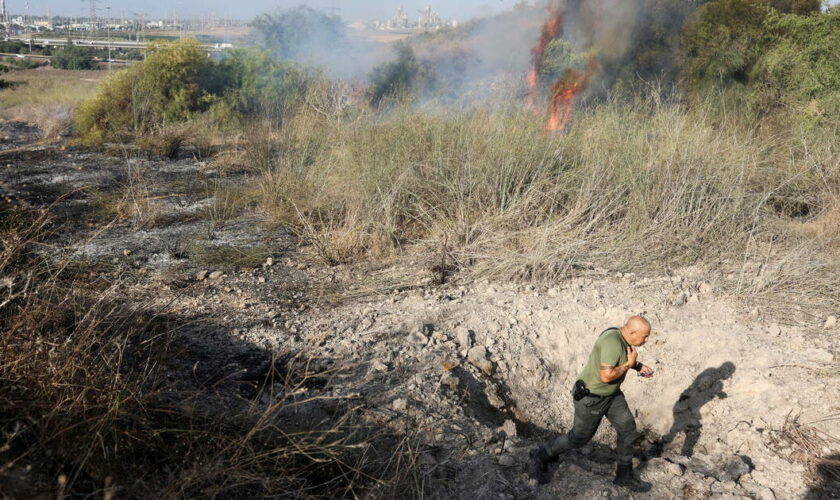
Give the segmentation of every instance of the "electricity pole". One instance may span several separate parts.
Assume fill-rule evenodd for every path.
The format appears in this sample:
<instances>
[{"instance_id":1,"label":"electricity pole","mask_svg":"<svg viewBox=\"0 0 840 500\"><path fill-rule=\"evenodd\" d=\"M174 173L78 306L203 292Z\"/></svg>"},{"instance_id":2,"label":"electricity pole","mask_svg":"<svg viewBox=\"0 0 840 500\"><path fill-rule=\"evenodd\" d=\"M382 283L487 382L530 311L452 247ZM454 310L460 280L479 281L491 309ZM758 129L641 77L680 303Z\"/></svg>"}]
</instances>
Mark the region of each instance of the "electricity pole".
<instances>
[{"instance_id":1,"label":"electricity pole","mask_svg":"<svg viewBox=\"0 0 840 500\"><path fill-rule=\"evenodd\" d=\"M4 23L5 35L5 39L8 40L11 35L11 29L7 10L5 0L0 0L0 22Z\"/></svg>"}]
</instances>

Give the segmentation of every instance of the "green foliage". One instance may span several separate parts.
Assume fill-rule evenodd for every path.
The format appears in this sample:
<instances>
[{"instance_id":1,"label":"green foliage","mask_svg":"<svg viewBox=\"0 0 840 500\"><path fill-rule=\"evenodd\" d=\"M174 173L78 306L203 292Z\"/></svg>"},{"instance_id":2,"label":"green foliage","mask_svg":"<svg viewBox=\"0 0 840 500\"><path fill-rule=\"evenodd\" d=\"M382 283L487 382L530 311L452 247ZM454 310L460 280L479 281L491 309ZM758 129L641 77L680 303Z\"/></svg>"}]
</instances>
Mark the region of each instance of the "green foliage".
<instances>
[{"instance_id":1,"label":"green foliage","mask_svg":"<svg viewBox=\"0 0 840 500\"><path fill-rule=\"evenodd\" d=\"M837 55L837 49L840 45L840 12L834 11L826 14L803 16L791 14L775 14L768 16L765 24L775 43L756 63L751 76L756 98L761 102L777 103L801 107L806 116L817 117L840 116L840 59Z\"/></svg>"},{"instance_id":2,"label":"green foliage","mask_svg":"<svg viewBox=\"0 0 840 500\"><path fill-rule=\"evenodd\" d=\"M398 98L424 90L432 87L434 79L430 69L418 60L411 46L406 43L399 43L395 48L397 55L396 59L385 63L375 68L371 74L371 104L380 105L386 98Z\"/></svg>"},{"instance_id":3,"label":"green foliage","mask_svg":"<svg viewBox=\"0 0 840 500\"><path fill-rule=\"evenodd\" d=\"M779 11L785 13L791 13L803 15L819 11L821 6L820 0L770 0L769 4Z\"/></svg>"},{"instance_id":4,"label":"green foliage","mask_svg":"<svg viewBox=\"0 0 840 500\"><path fill-rule=\"evenodd\" d=\"M89 49L70 44L56 53L52 56L51 63L54 68L70 70L88 70L96 68L96 64Z\"/></svg>"},{"instance_id":5,"label":"green foliage","mask_svg":"<svg viewBox=\"0 0 840 500\"><path fill-rule=\"evenodd\" d=\"M658 80L668 83L676 81L679 72L678 57L684 26L696 10L709 0L684 1L662 0L637 0L635 13L636 17L634 33L629 46L618 50L609 43L602 47L597 47L604 74L612 76L618 81L633 82L639 80ZM607 85L611 87L614 82L607 80Z\"/></svg>"},{"instance_id":6,"label":"green foliage","mask_svg":"<svg viewBox=\"0 0 840 500\"><path fill-rule=\"evenodd\" d=\"M156 42L151 45L145 61L141 65L140 79L137 84L149 101L148 105L152 112L159 115L163 123L187 120L193 112L206 108L207 103L204 85L212 79L212 63L201 49L199 43L194 40L182 40L173 43Z\"/></svg>"},{"instance_id":7,"label":"green foliage","mask_svg":"<svg viewBox=\"0 0 840 500\"><path fill-rule=\"evenodd\" d=\"M258 16L252 23L257 43L264 48L269 50L276 56L283 59L301 59L309 52L313 50L329 50L339 44L345 38L345 29L341 19L336 16L331 16L306 6L302 6L289 10L279 10L273 13L268 13Z\"/></svg>"},{"instance_id":8,"label":"green foliage","mask_svg":"<svg viewBox=\"0 0 840 500\"><path fill-rule=\"evenodd\" d=\"M26 46L24 43L17 41L8 41L0 40L0 52L5 53L15 53L13 54L21 53L25 50Z\"/></svg>"},{"instance_id":9,"label":"green foliage","mask_svg":"<svg viewBox=\"0 0 840 500\"><path fill-rule=\"evenodd\" d=\"M745 96L755 109L763 112L783 106L797 108L806 120L836 116L840 109L840 60L837 56L837 49L840 45L840 12L834 11L804 15L779 12L786 10L796 13L798 4L774 5L772 10L766 2L754 0L716 0L701 8L686 31L683 41L683 75L688 86L697 89L740 87L746 90Z\"/></svg>"},{"instance_id":10,"label":"green foliage","mask_svg":"<svg viewBox=\"0 0 840 500\"><path fill-rule=\"evenodd\" d=\"M187 120L196 112L207 109L213 100L206 88L214 78L214 66L200 48L199 44L191 39L169 43L160 41L152 45L145 60L126 69L116 72L102 83L96 95L82 104L76 116L77 131L86 143L95 143L126 134L144 133L159 125Z\"/></svg>"},{"instance_id":11,"label":"green foliage","mask_svg":"<svg viewBox=\"0 0 840 500\"><path fill-rule=\"evenodd\" d=\"M581 70L586 66L586 60L582 54L574 50L572 43L560 38L551 41L546 47L540 69L540 74L544 81L552 81L556 80L562 76L566 70L570 69Z\"/></svg>"},{"instance_id":12,"label":"green foliage","mask_svg":"<svg viewBox=\"0 0 840 500\"><path fill-rule=\"evenodd\" d=\"M157 42L151 46L145 60L115 74L102 83L97 94L82 104L76 115L76 129L83 142L93 144L108 140L134 136L143 137L156 144L161 143L159 130L170 130L171 125L190 120L198 114L209 110L223 122L237 123L240 116L255 115L280 123L304 101L303 96L315 77L293 62L276 60L266 52L250 50L232 50L218 63L207 57L195 40L183 40L175 42Z\"/></svg>"},{"instance_id":13,"label":"green foliage","mask_svg":"<svg viewBox=\"0 0 840 500\"><path fill-rule=\"evenodd\" d=\"M293 111L303 100L304 93L314 77L306 72L302 67L292 61L278 61L267 52L241 49L236 49L228 52L226 57L218 64L215 93L224 93L223 104L236 113L247 115L259 115L280 123L284 115Z\"/></svg>"},{"instance_id":14,"label":"green foliage","mask_svg":"<svg viewBox=\"0 0 840 500\"><path fill-rule=\"evenodd\" d=\"M687 27L683 37L682 69L684 77L692 84L697 85L738 82L746 84L751 68L768 46L768 41L763 22L771 10L761 3L751 0L716 0L701 7L693 20Z\"/></svg>"}]
</instances>

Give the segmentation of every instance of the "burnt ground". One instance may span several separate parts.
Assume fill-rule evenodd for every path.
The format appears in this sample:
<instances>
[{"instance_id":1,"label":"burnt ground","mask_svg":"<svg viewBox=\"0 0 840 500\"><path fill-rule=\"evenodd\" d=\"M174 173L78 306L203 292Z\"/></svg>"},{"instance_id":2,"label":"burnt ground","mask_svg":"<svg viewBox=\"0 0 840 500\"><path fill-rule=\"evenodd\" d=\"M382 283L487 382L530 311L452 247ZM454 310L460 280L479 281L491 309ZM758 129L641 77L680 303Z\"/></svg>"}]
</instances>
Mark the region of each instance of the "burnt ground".
<instances>
[{"instance_id":1,"label":"burnt ground","mask_svg":"<svg viewBox=\"0 0 840 500\"><path fill-rule=\"evenodd\" d=\"M126 148L97 152L60 145L35 145L31 129L19 124L3 124L0 164L0 196L54 213L57 223L45 255L106 284L128 302L141 304L172 320L182 352L170 375L186 388L203 387L202 398L180 402L203 414L234 414L274 403L275 392L265 386L276 366L297 359L316 360L312 370L330 374L303 388L308 395L324 396L324 402L295 409L300 423L335 413L335 400L361 407L368 422L396 432L417 434L424 443L418 464L437 482L428 495L441 498L765 498L832 497L837 483L815 474L815 456L804 459L786 435L792 413L830 437L817 446L819 456L836 456L840 399L837 395L837 337L742 314L695 269L680 270L680 276L648 277L598 275L542 285L478 282L457 274L446 285L438 285L431 267L409 260L331 267L319 264L286 228L269 226L252 210L232 207L218 197L218 185L245 183L248 172L220 173L187 152L175 161L149 160ZM572 414L568 391L597 333L636 312L645 312L654 319L655 339L640 356L659 372L653 382L628 380L626 393L644 435L636 467L655 487L648 495L634 495L611 484L613 432L605 422L592 444L560 461L551 483L540 487L529 476L528 448L569 428ZM717 332L711 340L699 336L708 331ZM803 397L808 393L827 394L822 398Z\"/></svg>"}]
</instances>

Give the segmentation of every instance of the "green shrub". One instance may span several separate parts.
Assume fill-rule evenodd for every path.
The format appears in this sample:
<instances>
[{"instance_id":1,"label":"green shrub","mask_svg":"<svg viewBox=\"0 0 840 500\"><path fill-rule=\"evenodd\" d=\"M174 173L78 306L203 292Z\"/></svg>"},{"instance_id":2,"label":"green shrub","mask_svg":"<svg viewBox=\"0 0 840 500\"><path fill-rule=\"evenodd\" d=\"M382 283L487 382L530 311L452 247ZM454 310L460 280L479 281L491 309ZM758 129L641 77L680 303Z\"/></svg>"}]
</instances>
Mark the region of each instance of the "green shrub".
<instances>
[{"instance_id":1,"label":"green shrub","mask_svg":"<svg viewBox=\"0 0 840 500\"><path fill-rule=\"evenodd\" d=\"M146 60L123 70L116 72L102 83L96 95L82 104L76 116L76 129L83 142L91 144L136 133L145 133L156 127L189 119L194 113L205 110L214 102L213 96L206 89L215 79L213 63L206 56L197 42L190 40L173 42L157 42L150 46Z\"/></svg>"},{"instance_id":2,"label":"green shrub","mask_svg":"<svg viewBox=\"0 0 840 500\"><path fill-rule=\"evenodd\" d=\"M540 69L540 73L544 81L554 81L558 79L569 69L582 70L586 64L586 60L581 53L575 51L571 43L563 39L559 38L549 42L545 49Z\"/></svg>"},{"instance_id":3,"label":"green shrub","mask_svg":"<svg viewBox=\"0 0 840 500\"><path fill-rule=\"evenodd\" d=\"M432 87L434 79L430 68L418 60L411 46L406 43L398 43L395 48L397 55L396 60L387 62L375 68L370 75L371 85L371 104L380 105L384 100L389 98L393 99L416 93Z\"/></svg>"},{"instance_id":4,"label":"green shrub","mask_svg":"<svg viewBox=\"0 0 840 500\"><path fill-rule=\"evenodd\" d=\"M770 42L764 26L764 20L770 12L769 8L761 3L753 0L716 0L705 5L698 10L684 32L682 42L682 73L684 78L691 86L726 85L736 83L747 84L751 69L763 52L767 50Z\"/></svg>"},{"instance_id":5,"label":"green shrub","mask_svg":"<svg viewBox=\"0 0 840 500\"><path fill-rule=\"evenodd\" d=\"M89 49L70 44L58 51L52 56L51 63L54 68L70 70L88 70L96 68L96 64Z\"/></svg>"},{"instance_id":6,"label":"green shrub","mask_svg":"<svg viewBox=\"0 0 840 500\"><path fill-rule=\"evenodd\" d=\"M302 104L304 93L315 77L294 62L277 60L267 52L241 49L236 49L228 52L216 69L216 77L212 90L219 94L224 93L223 104L230 110L243 115L256 115L281 123L284 116L292 112Z\"/></svg>"}]
</instances>

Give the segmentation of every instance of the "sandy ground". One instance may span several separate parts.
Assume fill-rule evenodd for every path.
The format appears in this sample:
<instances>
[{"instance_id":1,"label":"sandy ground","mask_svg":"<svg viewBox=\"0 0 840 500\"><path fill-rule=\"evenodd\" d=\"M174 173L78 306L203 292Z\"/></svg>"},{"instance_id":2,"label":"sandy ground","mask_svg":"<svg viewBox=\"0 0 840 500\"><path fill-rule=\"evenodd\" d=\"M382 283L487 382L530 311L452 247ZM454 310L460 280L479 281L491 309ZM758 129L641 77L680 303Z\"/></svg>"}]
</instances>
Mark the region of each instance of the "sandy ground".
<instances>
[{"instance_id":1,"label":"sandy ground","mask_svg":"<svg viewBox=\"0 0 840 500\"><path fill-rule=\"evenodd\" d=\"M203 186L216 174L194 159L159 162L50 147L3 156L0 185L4 197L51 209L68 220L61 230L62 247L51 247L58 254L122 269L124 294L194 320L179 333L203 352L195 362L215 372L247 368L250 350L300 354L343 366L342 375L318 390L329 396L355 397L372 421L395 430L418 432L427 446L419 461L431 477L442 479L439 498L839 498L837 480L817 461L840 454L840 394L838 382L838 326L809 328L742 310L735 299L721 294L694 269L682 269L669 276L608 275L596 270L573 280L539 285L472 281L464 273L439 286L427 267L408 259L377 265L326 267L314 263L285 230L263 228L251 215L214 224L200 217L212 202ZM605 421L591 444L559 461L549 484L539 485L530 477L529 448L568 429L572 420L570 389L599 332L641 312L653 322L652 337L639 356L657 372L649 381L629 375L623 388L642 435L635 465L643 478L654 484L650 494L633 494L612 484L614 432ZM126 184L131 169L145 171L145 189L158 213L155 224L91 217L93 193L106 193ZM268 247L270 258L246 265L210 264L198 257L200 248L233 247L243 252ZM29 129L5 123L6 144L28 140Z\"/></svg>"}]
</instances>

